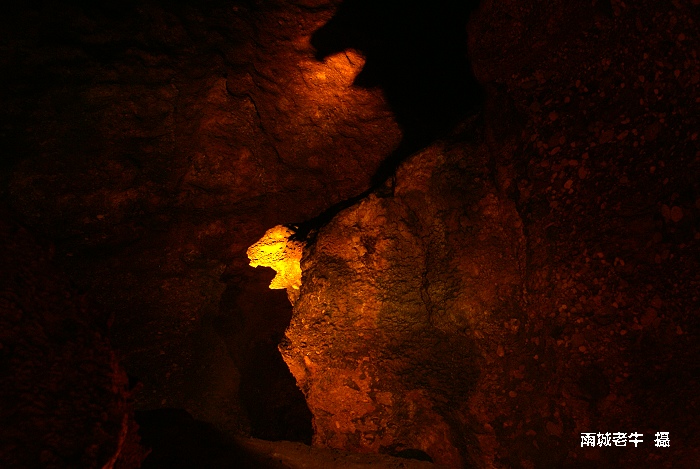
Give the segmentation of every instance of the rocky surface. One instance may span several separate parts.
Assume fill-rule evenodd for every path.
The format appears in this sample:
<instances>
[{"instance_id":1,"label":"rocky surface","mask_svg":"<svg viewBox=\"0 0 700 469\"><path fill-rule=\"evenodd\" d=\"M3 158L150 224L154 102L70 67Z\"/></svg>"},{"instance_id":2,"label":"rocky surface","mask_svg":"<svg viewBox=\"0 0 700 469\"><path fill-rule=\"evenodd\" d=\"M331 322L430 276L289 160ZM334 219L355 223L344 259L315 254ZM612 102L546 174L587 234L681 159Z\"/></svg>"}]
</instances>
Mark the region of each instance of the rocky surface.
<instances>
[{"instance_id":1,"label":"rocky surface","mask_svg":"<svg viewBox=\"0 0 700 469\"><path fill-rule=\"evenodd\" d=\"M185 469L195 467L217 468L266 469L360 469L369 467L386 469L401 468L407 469L434 468L442 467L429 462L409 458L410 455L398 458L380 454L360 454L322 448L313 447L296 442L282 441L269 441L252 438L238 437L234 438L223 433L210 424L194 419L183 410L169 409L160 409L151 411L137 412L136 416L140 426L144 444L153 449L143 465L143 469Z\"/></svg>"},{"instance_id":2,"label":"rocky surface","mask_svg":"<svg viewBox=\"0 0 700 469\"><path fill-rule=\"evenodd\" d=\"M555 462L595 466L656 465L662 467L692 466L698 457L697 398L698 311L699 231L698 227L700 150L697 139L700 72L697 57L697 2L675 2L665 5L650 3L598 2L583 10L555 1L547 11L523 8L516 2L487 6L474 26L494 22L509 31L493 42L506 51L501 58L484 57L474 62L476 75L505 90L523 120L522 133L509 165L500 163L496 171L502 188L517 202L527 240L526 312L525 341L531 349L503 369L510 377L493 391L503 394L507 407L491 405L488 414L497 439L509 442L509 451L497 450L505 464L539 465L544 452ZM645 434L641 448L580 448L580 432L637 432ZM671 449L654 447L654 434L659 431L671 431ZM504 345L504 358L519 354ZM528 64L513 69L518 57ZM548 26L537 29L537 20Z\"/></svg>"},{"instance_id":3,"label":"rocky surface","mask_svg":"<svg viewBox=\"0 0 700 469\"><path fill-rule=\"evenodd\" d=\"M156 468L186 469L194 467L204 467L212 469L240 468L248 469L358 469L371 467L416 469L423 468L439 467L432 463L411 458L411 454L398 458L382 454L360 454L309 446L302 443L286 441L269 441L243 437L233 437L222 432L209 423L196 420L186 412L180 409L158 409L148 411L136 412L136 418L139 423L143 444L153 449L143 465L143 469Z\"/></svg>"},{"instance_id":4,"label":"rocky surface","mask_svg":"<svg viewBox=\"0 0 700 469\"><path fill-rule=\"evenodd\" d=\"M111 342L136 386L137 409L181 408L225 433L310 442L312 410L316 445L357 451L426 456L451 466L522 467L692 467L698 456L698 209L698 0L665 2L485 0L468 23L470 67L488 94L483 114L445 138L448 126L465 117L477 87L463 56L467 3L427 2L396 11L363 1L103 2L98 5L66 0L10 7L0 19L0 146L0 198L11 209L1 217L54 244L53 268L65 272L76 290L89 292L113 323ZM314 220L302 265L305 277L294 315L285 292L267 289L275 274L247 266L246 252L270 227ZM580 432L643 432L641 447L581 447ZM405 163L394 177L360 201L352 199L393 174L397 164L412 151L440 136L445 137ZM670 431L671 448L655 448L655 431ZM122 406L120 393L98 403ZM108 353L101 339L94 339L94 350ZM280 357L279 343L296 381ZM42 275L36 285L54 281Z\"/></svg>"},{"instance_id":5,"label":"rocky surface","mask_svg":"<svg viewBox=\"0 0 700 469\"><path fill-rule=\"evenodd\" d=\"M444 467L430 462L409 456L395 457L383 454L362 454L316 447L312 447L298 443L282 441L278 442L272 442L254 439L237 440L240 446L258 456L258 468L268 463L269 467L278 467L282 469L359 469L368 468L391 469L436 469Z\"/></svg>"},{"instance_id":6,"label":"rocky surface","mask_svg":"<svg viewBox=\"0 0 700 469\"><path fill-rule=\"evenodd\" d=\"M698 78L696 12L690 3L677 2L669 9L649 4L631 7L618 2L579 6L557 2L538 7L522 2L486 2L470 25L474 71L489 90L484 135L465 141L456 137L415 156L398 171L390 197L384 189L339 214L310 240L302 261L303 283L282 351L314 414L314 444L388 453L399 448L418 448L448 466L547 467L692 466L698 457L697 334L700 153L697 142ZM581 432L637 432L643 435L640 447L583 447ZM670 431L672 448L656 447L654 440L657 431Z\"/></svg>"},{"instance_id":7,"label":"rocky surface","mask_svg":"<svg viewBox=\"0 0 700 469\"><path fill-rule=\"evenodd\" d=\"M43 246L24 229L8 221L7 214L0 218L0 393L0 422L0 465L7 468L24 467L63 468L85 467L122 468L138 467L146 453L139 443L127 377L106 337L106 319L84 296L79 294L51 263L53 253L50 246Z\"/></svg>"},{"instance_id":8,"label":"rocky surface","mask_svg":"<svg viewBox=\"0 0 700 469\"><path fill-rule=\"evenodd\" d=\"M251 295L270 282L265 273L246 273L245 249L272 225L310 219L335 203L366 190L378 165L400 140L399 130L379 91L350 87L363 59L351 52L316 61L309 37L332 15L332 3L244 2L201 2L193 6L163 2L108 2L95 6L67 0L13 8L2 20L2 142L3 146L2 191L16 218L32 230L55 241L57 262L114 317L113 340L130 374L142 384L136 397L139 408L181 407L232 432L245 431L264 437L308 438L310 423L290 424L284 415L304 415L305 405L275 346L288 320L289 306L283 302ZM239 400L239 387L252 397Z\"/></svg>"},{"instance_id":9,"label":"rocky surface","mask_svg":"<svg viewBox=\"0 0 700 469\"><path fill-rule=\"evenodd\" d=\"M252 267L262 266L271 268L277 272L269 285L269 289L285 289L292 304L296 301L301 283L301 270L300 263L303 252L303 243L289 239L295 234L293 229L279 225L266 231L265 235L256 243L249 248L246 252Z\"/></svg>"},{"instance_id":10,"label":"rocky surface","mask_svg":"<svg viewBox=\"0 0 700 469\"><path fill-rule=\"evenodd\" d=\"M499 344L502 323L517 329L520 325L519 301L525 266L525 245L522 222L512 201L500 196L484 170L490 157L485 148L464 142L449 149L436 145L415 156L397 172L392 197L372 196L342 212L318 232L302 259L303 283L291 323L281 349L314 414L314 444L365 452L397 453L406 450L421 450L437 462L452 467L461 467L479 458L466 450L477 443L471 431L469 401L488 362L486 353Z\"/></svg>"}]
</instances>

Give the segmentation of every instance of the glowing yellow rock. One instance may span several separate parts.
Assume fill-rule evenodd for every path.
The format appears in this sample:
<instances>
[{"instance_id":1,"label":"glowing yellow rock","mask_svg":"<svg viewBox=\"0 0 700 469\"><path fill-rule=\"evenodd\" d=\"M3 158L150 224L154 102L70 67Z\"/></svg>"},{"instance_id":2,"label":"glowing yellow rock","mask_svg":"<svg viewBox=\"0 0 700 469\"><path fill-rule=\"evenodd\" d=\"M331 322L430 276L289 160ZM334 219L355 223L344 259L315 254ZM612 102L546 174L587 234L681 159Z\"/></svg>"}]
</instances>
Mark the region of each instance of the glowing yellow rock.
<instances>
[{"instance_id":1,"label":"glowing yellow rock","mask_svg":"<svg viewBox=\"0 0 700 469\"><path fill-rule=\"evenodd\" d=\"M247 255L250 260L250 265L254 267L261 266L273 268L277 273L270 284L269 289L287 289L288 295L292 303L298 296L298 291L301 285L301 271L300 262L303 250L302 242L288 240L294 231L286 227L279 225L268 230L260 240L248 248Z\"/></svg>"}]
</instances>

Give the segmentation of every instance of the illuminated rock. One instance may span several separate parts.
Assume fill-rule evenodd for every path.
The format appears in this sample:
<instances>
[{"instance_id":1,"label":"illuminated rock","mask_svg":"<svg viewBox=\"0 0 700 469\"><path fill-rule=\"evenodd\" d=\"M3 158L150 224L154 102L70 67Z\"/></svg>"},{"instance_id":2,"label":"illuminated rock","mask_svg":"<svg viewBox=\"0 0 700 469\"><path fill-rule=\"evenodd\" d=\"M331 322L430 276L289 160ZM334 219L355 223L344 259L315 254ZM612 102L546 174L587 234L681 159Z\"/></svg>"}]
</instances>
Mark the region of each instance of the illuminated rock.
<instances>
[{"instance_id":1,"label":"illuminated rock","mask_svg":"<svg viewBox=\"0 0 700 469\"><path fill-rule=\"evenodd\" d=\"M246 251L252 267L262 266L274 269L277 273L269 285L269 289L286 289L291 302L294 303L298 296L298 292L301 285L301 272L300 261L302 256L303 246L302 242L288 240L294 231L284 226L278 225L268 230L262 238Z\"/></svg>"},{"instance_id":2,"label":"illuminated rock","mask_svg":"<svg viewBox=\"0 0 700 469\"><path fill-rule=\"evenodd\" d=\"M496 326L517 313L513 305L518 298L524 241L519 217L512 202L501 196L489 181L474 176L472 165L481 165L488 154L475 148L473 152L447 151L436 144L405 163L397 172L393 196L381 197L374 194L338 214L305 248L303 263L304 281L280 350L305 397L314 418L314 445L354 451L387 453L416 452L428 454L435 462L450 467L463 467L480 458L476 436L470 432L474 403L491 392L479 382L480 369L491 343L476 338L491 336Z\"/></svg>"}]
</instances>

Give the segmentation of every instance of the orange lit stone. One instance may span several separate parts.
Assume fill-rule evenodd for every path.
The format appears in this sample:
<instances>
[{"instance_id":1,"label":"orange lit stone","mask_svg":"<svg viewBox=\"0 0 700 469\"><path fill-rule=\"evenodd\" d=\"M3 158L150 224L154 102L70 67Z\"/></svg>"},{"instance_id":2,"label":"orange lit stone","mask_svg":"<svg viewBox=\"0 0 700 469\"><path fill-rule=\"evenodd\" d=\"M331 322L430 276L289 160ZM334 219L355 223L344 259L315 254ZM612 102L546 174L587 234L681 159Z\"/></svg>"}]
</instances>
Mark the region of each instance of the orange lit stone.
<instances>
[{"instance_id":1,"label":"orange lit stone","mask_svg":"<svg viewBox=\"0 0 700 469\"><path fill-rule=\"evenodd\" d=\"M297 241L290 241L289 237L294 233L290 228L279 225L268 230L260 240L248 248L247 253L251 266L255 267L259 266L270 267L278 273L270 283L269 289L286 289L292 304L298 296L298 291L301 285L301 272L300 261L302 256L303 244Z\"/></svg>"}]
</instances>

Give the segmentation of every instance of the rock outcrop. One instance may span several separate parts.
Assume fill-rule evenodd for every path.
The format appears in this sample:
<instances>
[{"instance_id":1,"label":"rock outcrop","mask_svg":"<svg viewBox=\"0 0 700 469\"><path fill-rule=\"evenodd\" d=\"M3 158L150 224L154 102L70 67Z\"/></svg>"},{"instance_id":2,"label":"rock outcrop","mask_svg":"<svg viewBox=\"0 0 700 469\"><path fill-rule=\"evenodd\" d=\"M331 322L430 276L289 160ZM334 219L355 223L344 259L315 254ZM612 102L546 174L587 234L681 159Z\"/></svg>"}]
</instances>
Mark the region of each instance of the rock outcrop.
<instances>
[{"instance_id":1,"label":"rock outcrop","mask_svg":"<svg viewBox=\"0 0 700 469\"><path fill-rule=\"evenodd\" d=\"M313 412L316 445L391 453L406 448L418 450L451 467L575 467L692 466L700 451L697 441L697 331L700 186L697 107L700 82L696 36L688 31L699 19L690 5L678 2L667 8L647 2L632 6L616 2L594 2L590 5L553 1L546 7L526 2L485 2L470 25L473 69L488 91L483 135L470 139L452 138L415 156L398 170L394 188L384 188L339 214L310 240L302 260L302 288L287 335L280 348ZM607 447L599 436L594 445L583 444L582 433L640 433L639 447ZM655 441L659 432L669 432L675 440L668 449Z\"/></svg>"},{"instance_id":2,"label":"rock outcrop","mask_svg":"<svg viewBox=\"0 0 700 469\"><path fill-rule=\"evenodd\" d=\"M489 155L478 146L466 142L450 149L437 144L411 158L397 173L391 197L373 195L341 213L319 231L302 260L303 282L281 350L314 415L314 444L363 452L397 453L404 450L421 450L438 463L457 468L474 459L467 448L475 449L475 437L469 429L471 419L469 404L479 382L481 368L485 366L484 351L494 346L494 330L503 322L520 322L519 301L522 289L525 247L521 221L513 202L501 196L483 171Z\"/></svg>"},{"instance_id":3,"label":"rock outcrop","mask_svg":"<svg viewBox=\"0 0 700 469\"><path fill-rule=\"evenodd\" d=\"M318 446L432 459L454 467L694 467L700 458L698 314L700 277L700 73L697 0L649 1L484 0L464 28L472 1L421 1L397 10L388 1L338 0L164 2L160 0L102 1L47 0L7 6L0 19L0 204L9 206L1 220L55 246L50 273L29 234L8 234L9 257L0 266L10 299L1 318L0 361L2 402L18 403L5 442L30 440L19 459L109 465L118 451L123 417L129 413L120 373L95 311L113 319L109 342L137 385L134 404L138 409L178 408L224 433L310 442L312 409ZM274 273L249 267L246 252L270 226L314 227L301 259L302 283L293 271L294 317L285 291L268 289ZM583 432L641 432L640 447L582 446ZM450 136L445 130L468 115L478 81L487 91L484 113ZM52 405L60 409L38 439L25 437ZM75 292L86 292L102 306L83 310ZM654 446L655 432L670 432L670 448ZM429 146L401 166L393 179L397 164L421 146Z\"/></svg>"}]
</instances>

